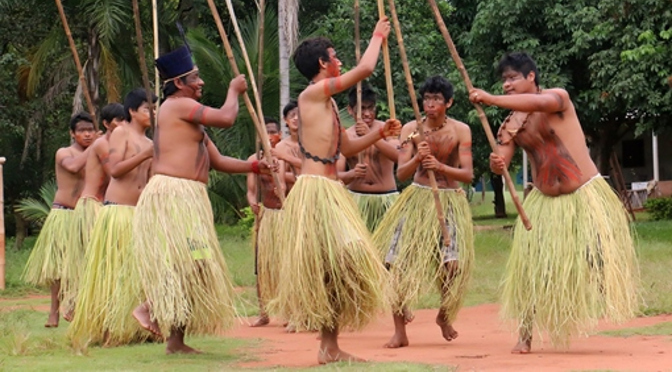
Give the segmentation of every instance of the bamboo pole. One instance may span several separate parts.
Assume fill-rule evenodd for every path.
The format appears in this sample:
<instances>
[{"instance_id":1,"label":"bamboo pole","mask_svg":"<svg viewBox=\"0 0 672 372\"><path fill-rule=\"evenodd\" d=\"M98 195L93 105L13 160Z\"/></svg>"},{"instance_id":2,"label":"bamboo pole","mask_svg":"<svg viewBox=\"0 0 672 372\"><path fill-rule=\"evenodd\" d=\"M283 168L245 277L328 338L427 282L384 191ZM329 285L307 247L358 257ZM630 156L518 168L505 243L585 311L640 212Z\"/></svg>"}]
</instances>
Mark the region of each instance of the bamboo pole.
<instances>
[{"instance_id":1,"label":"bamboo pole","mask_svg":"<svg viewBox=\"0 0 672 372\"><path fill-rule=\"evenodd\" d=\"M391 73L390 60L388 44L387 38L384 38L382 42L382 48L386 81L386 85L389 111L390 119L396 119L396 115L394 99L394 94ZM378 0L378 6L379 18L385 18L384 4L383 0Z\"/></svg>"},{"instance_id":2,"label":"bamboo pole","mask_svg":"<svg viewBox=\"0 0 672 372\"><path fill-rule=\"evenodd\" d=\"M5 234L4 211L4 187L3 170L3 166L6 160L6 157L0 157L0 290L5 290Z\"/></svg>"},{"instance_id":3,"label":"bamboo pole","mask_svg":"<svg viewBox=\"0 0 672 372\"><path fill-rule=\"evenodd\" d=\"M71 32L67 20L61 1L62 0L55 0L60 16L70 47L78 73L81 87L85 97L89 111L92 117L94 125L96 131L98 131L98 123L96 119L95 110L84 74L83 70Z\"/></svg>"},{"instance_id":4,"label":"bamboo pole","mask_svg":"<svg viewBox=\"0 0 672 372\"><path fill-rule=\"evenodd\" d=\"M424 133L423 122L420 111L409 66L400 26L394 3L394 0L388 0L393 23L399 47L400 55L411 102L413 109L417 125L418 141L424 141ZM443 243L444 247L450 247L451 239L451 235L446 224L445 217L439 194L437 181L433 170L427 170L436 210L442 233Z\"/></svg>"},{"instance_id":5,"label":"bamboo pole","mask_svg":"<svg viewBox=\"0 0 672 372\"><path fill-rule=\"evenodd\" d=\"M355 35L355 51L356 63L359 64L361 58L360 41L360 9L359 0L354 0L354 13ZM356 89L356 123L361 122L362 120L362 84L361 80L357 82ZM358 155L358 163L363 163L364 159L364 155L361 150Z\"/></svg>"},{"instance_id":6,"label":"bamboo pole","mask_svg":"<svg viewBox=\"0 0 672 372\"><path fill-rule=\"evenodd\" d=\"M263 119L263 114L260 109L260 115L258 116L246 91L243 96L246 107L253 121L261 140L265 155L270 161L275 161L270 150L270 143ZM213 0L207 0L224 46L225 50L233 71L235 75L241 75L234 57L232 49L218 12ZM276 193L283 204L284 204L284 194L280 186L280 181L277 172L272 172L273 179L276 189ZM251 83L256 93L256 87L254 82ZM251 68L247 68L251 71Z\"/></svg>"},{"instance_id":7,"label":"bamboo pole","mask_svg":"<svg viewBox=\"0 0 672 372\"><path fill-rule=\"evenodd\" d=\"M154 60L159 59L159 38L158 19L158 15L157 0L152 0L152 8L153 30L153 46ZM156 112L155 119L153 123L155 128L158 124L158 115L161 101L160 100L160 76L156 67L154 63L155 83L155 94L157 97Z\"/></svg>"},{"instance_id":8,"label":"bamboo pole","mask_svg":"<svg viewBox=\"0 0 672 372\"><path fill-rule=\"evenodd\" d=\"M440 13L435 0L428 0L435 16L436 21L447 44L453 59L465 83L468 92L472 90L473 86L465 68L454 44ZM510 192L511 196L522 222L527 230L531 230L532 226L524 210L516 192L513 182L507 168L504 168L503 175L505 179L506 185ZM493 152L497 153L497 144L484 111L480 104L473 103L476 110Z\"/></svg>"},{"instance_id":9,"label":"bamboo pole","mask_svg":"<svg viewBox=\"0 0 672 372\"><path fill-rule=\"evenodd\" d=\"M148 72L143 44L143 40L141 28L138 0L132 0L136 33L137 46L138 50L139 61L141 69L143 83L146 93L147 103L149 110L150 120L151 124L155 122L154 115L154 103L151 98L152 94L149 83Z\"/></svg>"},{"instance_id":10,"label":"bamboo pole","mask_svg":"<svg viewBox=\"0 0 672 372\"><path fill-rule=\"evenodd\" d=\"M264 76L264 51L265 13L265 0L260 0L259 7L259 32L257 70L258 85L257 88L259 96L260 98L262 95L262 91Z\"/></svg>"}]
</instances>

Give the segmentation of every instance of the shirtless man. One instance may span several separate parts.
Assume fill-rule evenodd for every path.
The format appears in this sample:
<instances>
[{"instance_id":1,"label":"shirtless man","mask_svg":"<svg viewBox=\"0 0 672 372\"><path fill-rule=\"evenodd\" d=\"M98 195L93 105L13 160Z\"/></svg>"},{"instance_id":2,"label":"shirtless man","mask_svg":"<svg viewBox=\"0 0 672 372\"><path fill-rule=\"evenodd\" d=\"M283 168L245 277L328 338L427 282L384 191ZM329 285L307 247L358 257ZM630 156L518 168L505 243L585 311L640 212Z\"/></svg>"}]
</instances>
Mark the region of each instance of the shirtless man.
<instances>
[{"instance_id":1,"label":"shirtless man","mask_svg":"<svg viewBox=\"0 0 672 372\"><path fill-rule=\"evenodd\" d=\"M398 153L397 149L399 142L397 138L385 138L377 141L359 154L346 158L342 156L338 162L339 177L347 186L353 195L369 231L373 233L378 224L398 195L396 181L394 175L394 166L398 158ZM351 138L355 138L377 130L384 126L384 122L376 120L376 93L367 85L363 85L361 98L362 106L361 111L362 121L346 130L346 134ZM348 112L356 120L357 90L354 88L349 91L349 99ZM362 163L358 162L360 154L363 154ZM349 169L346 172L346 162Z\"/></svg>"},{"instance_id":2,"label":"shirtless man","mask_svg":"<svg viewBox=\"0 0 672 372\"><path fill-rule=\"evenodd\" d=\"M298 135L298 107L296 101L291 100L283 109L283 118L289 130L290 136L283 139L278 144L272 151L273 155L284 162L286 171L285 175L286 193L289 193L297 178L301 173L302 156L299 148Z\"/></svg>"},{"instance_id":3,"label":"shirtless man","mask_svg":"<svg viewBox=\"0 0 672 372\"><path fill-rule=\"evenodd\" d=\"M396 332L385 347L396 348L408 346L405 307L414 305L423 290L439 281L442 301L435 320L447 342L459 336L452 325L462 304L471 269L473 257L473 232L470 209L466 198L460 187L460 182L470 183L473 177L471 145L471 132L469 126L446 115L453 102L453 86L442 76L434 76L427 79L420 89L425 116L422 125L425 139L421 142L418 137L419 126L416 121L409 122L402 128L397 178L402 181L413 176L413 183L405 189L383 219L374 235L374 242L381 250L390 249L385 261L390 268L395 296L393 304L393 318ZM429 169L434 172L450 239L444 240L441 224L437 220L437 212L428 174Z\"/></svg>"},{"instance_id":4,"label":"shirtless man","mask_svg":"<svg viewBox=\"0 0 672 372\"><path fill-rule=\"evenodd\" d=\"M56 153L55 168L57 188L51 212L44 225L28 260L24 273L24 277L27 282L39 285L50 285L51 293L51 305L47 323L44 327L57 327L59 322L60 292L60 281L62 273L62 258L71 240L69 229L73 218L73 211L84 185L84 169L89 153L88 149L95 139L95 131L92 118L88 113L80 112L72 117L70 121L70 136L75 141L72 145L59 149Z\"/></svg>"},{"instance_id":5,"label":"shirtless man","mask_svg":"<svg viewBox=\"0 0 672 372\"><path fill-rule=\"evenodd\" d=\"M346 90L371 74L375 67L382 42L389 35L390 27L388 19L381 19L376 26L370 43L359 64L341 76L340 71L341 64L330 41L324 37L304 41L296 50L293 57L297 68L312 83L299 94L299 141L303 159L301 174L285 202L284 213L297 223L286 224L281 239L280 265L283 269L283 280L278 283L278 295L269 305L269 312L275 312L298 329L318 330L322 333L318 360L321 364L340 361L356 361L360 359L342 351L338 344L339 328L361 328L372 319L385 303L383 289L386 273L369 240L367 230L351 198L337 178L336 162L341 154L351 156L384 137L397 136L401 123L392 119L378 129L358 138L350 138L341 127L337 108L331 96Z\"/></svg>"},{"instance_id":6,"label":"shirtless man","mask_svg":"<svg viewBox=\"0 0 672 372\"><path fill-rule=\"evenodd\" d=\"M163 81L164 100L158 115L158 123L154 136L153 175L139 199L134 219L134 236L142 284L152 309L146 304L134 314L144 328L156 331L158 325L162 334L168 334L166 353L197 353L198 351L184 344L185 331L197 333L215 334L233 322L235 311L233 307L233 290L230 277L217 239L211 205L207 196L207 184L210 169L230 173L242 173L268 171L269 167L265 161L250 162L222 156L205 132L205 126L227 128L233 125L238 112L238 96L248 88L243 74L231 80L225 102L221 108L206 107L198 102L202 95L203 83L188 47L184 46L157 59L156 64ZM160 265L156 262L170 262L170 265Z\"/></svg>"},{"instance_id":7,"label":"shirtless man","mask_svg":"<svg viewBox=\"0 0 672 372\"><path fill-rule=\"evenodd\" d=\"M505 95L492 95L480 89L470 91L470 101L513 110L499 129L497 152L490 155L490 167L493 172L501 175L513 157L516 146L522 147L530 158L534 187L525 200L524 206L533 228L527 232L519 220L516 226L502 294L504 315L519 320L519 340L512 353L530 353L533 327L548 332L553 345L566 347L572 335L586 333L602 314L613 320L622 321L632 317L638 307L636 284L638 280L637 262L625 212L621 202L601 176L590 157L583 131L568 92L560 88L542 89L539 85L539 76L535 62L526 53L509 53L502 58L498 67Z\"/></svg>"}]
</instances>

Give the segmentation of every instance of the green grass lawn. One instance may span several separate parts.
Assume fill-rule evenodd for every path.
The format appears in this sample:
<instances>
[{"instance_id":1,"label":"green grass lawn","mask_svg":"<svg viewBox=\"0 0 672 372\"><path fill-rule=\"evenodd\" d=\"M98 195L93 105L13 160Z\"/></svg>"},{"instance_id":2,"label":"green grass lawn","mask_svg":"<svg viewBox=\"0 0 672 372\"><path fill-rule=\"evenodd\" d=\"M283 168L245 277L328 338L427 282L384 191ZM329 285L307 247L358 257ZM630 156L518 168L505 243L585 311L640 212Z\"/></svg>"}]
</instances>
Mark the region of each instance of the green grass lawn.
<instances>
[{"instance_id":1,"label":"green grass lawn","mask_svg":"<svg viewBox=\"0 0 672 372\"><path fill-rule=\"evenodd\" d=\"M247 352L257 341L204 337L189 338L190 344L208 352L204 356L164 356L162 345L150 344L119 348L90 348L82 355L78 355L69 345L65 337L65 327L46 329L42 326L46 318L44 313L35 311L33 307L48 305L48 299L24 298L29 294L47 294L46 289L32 287L21 282L20 276L35 238L29 238L20 251L7 250L7 289L0 293L0 370L42 371L47 370L104 370L115 371L158 370L162 371L183 370L205 371L216 370L240 370L235 364L255 358ZM484 202L480 202L480 194L477 192L471 205L477 230L475 234L476 259L470 288L465 301L466 306L497 302L500 284L511 243L511 230L506 228L515 222L516 212L511 202L507 203L508 219L493 219L492 193L488 193ZM634 225L638 237L637 244L642 276L643 300L642 315L672 313L672 281L668 279L672 264L672 221L649 221L647 214L637 214L638 221ZM217 230L221 245L235 284L239 288L236 306L241 316L252 316L258 314L255 285L253 248L245 230L238 227L218 226ZM351 365L343 364L318 368L323 371L454 371L454 367L401 363L368 363ZM629 334L671 334L670 326L665 324L653 329L634 329L613 335L622 336ZM420 305L425 308L437 308L439 301L438 294L434 293L421 298ZM6 247L13 247L10 241Z\"/></svg>"}]
</instances>

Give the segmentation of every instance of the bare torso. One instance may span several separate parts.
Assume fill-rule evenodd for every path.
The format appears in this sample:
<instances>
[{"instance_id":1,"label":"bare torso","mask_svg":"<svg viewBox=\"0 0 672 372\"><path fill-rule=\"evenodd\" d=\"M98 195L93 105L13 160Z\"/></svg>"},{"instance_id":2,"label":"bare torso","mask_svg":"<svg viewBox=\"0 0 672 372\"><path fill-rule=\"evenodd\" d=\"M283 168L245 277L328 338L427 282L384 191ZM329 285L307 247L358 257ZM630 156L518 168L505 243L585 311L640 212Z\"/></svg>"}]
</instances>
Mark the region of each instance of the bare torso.
<instances>
[{"instance_id":1,"label":"bare torso","mask_svg":"<svg viewBox=\"0 0 672 372\"><path fill-rule=\"evenodd\" d=\"M427 127L423 127L425 134L425 140L429 145L432 155L441 163L456 168L460 167L459 150L460 141L457 131L459 125L466 125L453 119L448 118L444 126L437 130L433 130ZM441 172L434 172L438 188L459 188L460 185L458 181L451 179ZM414 182L426 186L430 186L429 176L427 171L420 163L414 175ZM413 137L413 144L414 147L413 152L417 152L418 137ZM412 125L411 130L415 131L417 128L417 122L412 122L406 125Z\"/></svg>"},{"instance_id":2,"label":"bare torso","mask_svg":"<svg viewBox=\"0 0 672 372\"><path fill-rule=\"evenodd\" d=\"M356 178L347 185L348 189L357 192L380 192L393 191L397 189L396 182L394 175L394 168L395 162L384 156L374 144L362 151L362 162L367 164L366 175L362 178ZM359 156L353 156L346 159L349 168L354 168L359 161ZM383 123L379 121L374 121L371 126L371 131L376 131L383 127ZM351 138L357 137L354 125L345 132Z\"/></svg>"},{"instance_id":3,"label":"bare torso","mask_svg":"<svg viewBox=\"0 0 672 372\"><path fill-rule=\"evenodd\" d=\"M98 201L102 202L110 179L109 175L104 170L102 163L109 161L109 133L104 136L99 138L91 145L91 149L86 160L84 189L81 194L82 197L95 197Z\"/></svg>"},{"instance_id":4,"label":"bare torso","mask_svg":"<svg viewBox=\"0 0 672 372\"><path fill-rule=\"evenodd\" d=\"M303 157L300 151L298 142L294 140L289 136L281 141L276 146L276 151L283 152L292 156L301 160ZM301 170L295 167L289 163L286 163L287 172L292 173L294 177L294 180L290 180L286 178L285 180L286 186L286 193L289 193L294 184L294 181L301 173Z\"/></svg>"},{"instance_id":5,"label":"bare torso","mask_svg":"<svg viewBox=\"0 0 672 372\"><path fill-rule=\"evenodd\" d=\"M339 154L340 120L335 102L331 99L326 100L322 103L310 102L302 102L308 99L304 97L304 93L300 94L298 99L299 115L299 139L305 150L312 155L320 158L333 160L333 162L324 162L312 160L305 154L301 154L302 164L302 174L311 175L320 175L334 180L338 179L336 168L336 160L335 155Z\"/></svg>"},{"instance_id":6,"label":"bare torso","mask_svg":"<svg viewBox=\"0 0 672 372\"><path fill-rule=\"evenodd\" d=\"M154 134L154 144L153 173L203 182L207 184L210 167L210 160L207 152L205 131L203 125L195 125L179 118L174 104L176 100L185 100L191 98L182 98L170 97L161 104L158 116L158 124Z\"/></svg>"},{"instance_id":7,"label":"bare torso","mask_svg":"<svg viewBox=\"0 0 672 372\"><path fill-rule=\"evenodd\" d=\"M144 161L121 177L111 178L109 185L105 194L105 201L117 204L134 206L136 205L142 191L148 182L152 163L151 158ZM128 127L121 127L114 130L125 132L126 139L125 149L122 160L128 159L140 153L149 146L152 146L152 141L143 134L138 133L132 130Z\"/></svg>"},{"instance_id":8,"label":"bare torso","mask_svg":"<svg viewBox=\"0 0 672 372\"><path fill-rule=\"evenodd\" d=\"M544 195L555 196L571 193L584 184L598 173L597 168L590 157L585 138L575 111L573 105L561 113L549 113L537 112L533 113L519 112L514 112L500 130L499 139L504 143L513 139L517 145L523 148L529 154L534 184Z\"/></svg>"},{"instance_id":9,"label":"bare torso","mask_svg":"<svg viewBox=\"0 0 672 372\"><path fill-rule=\"evenodd\" d=\"M54 203L70 208L74 208L81 195L84 185L85 171L84 166L78 173L71 173L65 169L61 164L62 158L67 157L73 157L82 154L83 149L76 147L76 144L68 147L62 148L57 151L55 172L57 187L57 191L54 199Z\"/></svg>"}]
</instances>

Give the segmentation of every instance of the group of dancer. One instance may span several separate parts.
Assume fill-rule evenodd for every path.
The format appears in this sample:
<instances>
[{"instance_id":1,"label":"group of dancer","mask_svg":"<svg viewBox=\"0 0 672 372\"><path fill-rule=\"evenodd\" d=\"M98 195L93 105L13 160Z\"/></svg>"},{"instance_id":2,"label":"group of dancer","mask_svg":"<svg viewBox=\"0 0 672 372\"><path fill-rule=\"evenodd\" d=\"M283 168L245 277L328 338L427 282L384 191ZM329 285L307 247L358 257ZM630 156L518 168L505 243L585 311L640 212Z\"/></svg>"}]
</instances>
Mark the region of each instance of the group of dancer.
<instances>
[{"instance_id":1,"label":"group of dancer","mask_svg":"<svg viewBox=\"0 0 672 372\"><path fill-rule=\"evenodd\" d=\"M467 290L475 254L470 208L459 183L470 183L473 177L470 127L446 115L453 102L453 86L441 76L428 77L419 90L425 113L421 123L377 120L375 92L364 84L361 94L361 120L345 131L333 95L350 90L348 110L354 117L357 104L355 86L373 73L382 44L391 30L385 17L378 22L359 64L341 76L341 63L329 39L315 38L303 41L292 56L297 68L311 83L282 111L291 135L281 140L279 122L266 118L274 162L263 154L253 154L247 161L222 156L204 131L205 126L229 128L238 114L238 96L247 89L244 75L233 78L221 109L198 104L204 84L186 46L156 59L166 97L160 108L153 143L144 133L150 127L149 108L156 99L140 89L129 93L123 105L107 105L100 114L108 133L96 139L90 116L81 113L72 118L70 128L74 143L56 153L58 193L25 270L26 281L52 286L52 305L47 326L58 326L60 299L65 318L72 320L68 334L76 342L116 345L154 337L167 339L166 352L199 352L184 343L185 334L218 334L231 325L235 317L233 284L218 242L206 187L210 170L231 173L247 173L248 201L258 220L255 239L260 316L254 326L268 325L270 315L283 320L294 331L320 331L319 363L361 360L341 350L337 340L340 330L360 330L383 311L392 310L395 332L385 347L396 348L410 345L405 331L420 294L436 283L442 298L436 322L448 342L459 336L453 325ZM549 335L553 345L567 346L571 337L588 332L602 316L620 322L634 316L638 306L638 266L626 215L621 203L593 164L572 102L564 89L541 89L536 64L526 53L509 53L498 64L506 95L492 95L478 88L468 93L471 101L512 110L498 132L499 147L490 157L490 170L501 175L519 145L530 155L535 188L523 203L534 228L528 232L518 221L502 290L504 316L518 320L519 341L512 352L530 353L533 327ZM436 177L446 228L441 227L429 179L430 170ZM395 178L412 181L399 195ZM270 172L279 172L280 186L274 184Z\"/></svg>"}]
</instances>

